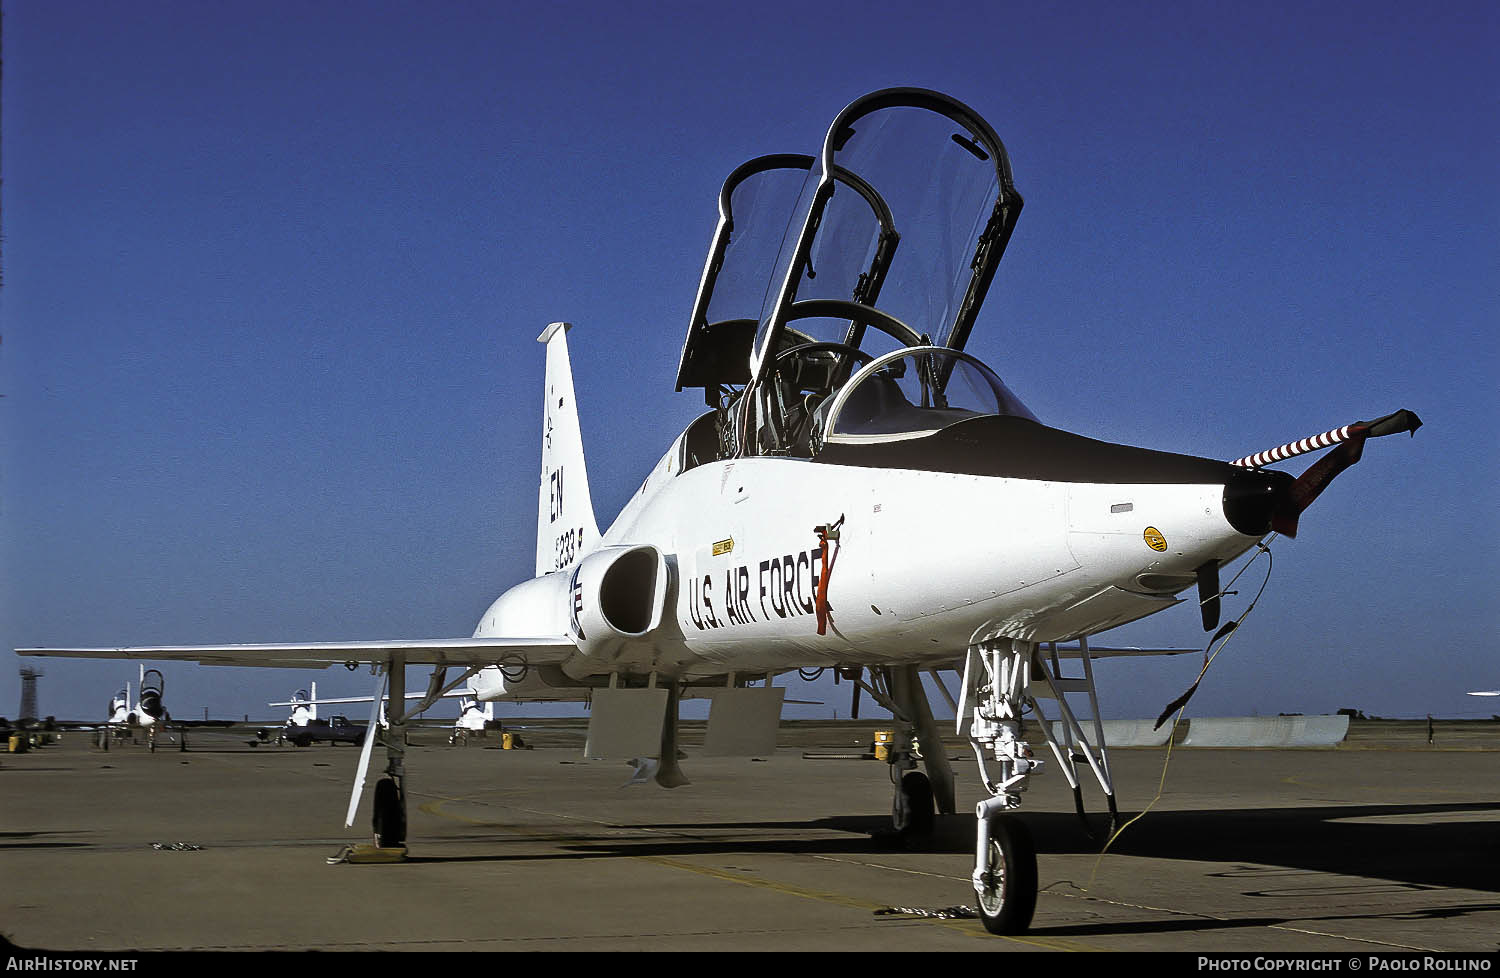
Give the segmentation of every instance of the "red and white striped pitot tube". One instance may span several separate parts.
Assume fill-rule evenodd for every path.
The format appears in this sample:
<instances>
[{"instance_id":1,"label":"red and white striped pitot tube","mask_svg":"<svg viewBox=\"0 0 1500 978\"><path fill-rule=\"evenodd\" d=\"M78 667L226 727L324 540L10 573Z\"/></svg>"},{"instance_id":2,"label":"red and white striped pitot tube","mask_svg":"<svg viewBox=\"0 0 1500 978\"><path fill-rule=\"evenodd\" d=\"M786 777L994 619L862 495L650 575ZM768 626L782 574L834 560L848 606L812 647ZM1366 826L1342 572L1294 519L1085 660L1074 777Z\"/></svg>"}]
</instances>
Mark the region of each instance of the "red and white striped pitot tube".
<instances>
[{"instance_id":1,"label":"red and white striped pitot tube","mask_svg":"<svg viewBox=\"0 0 1500 978\"><path fill-rule=\"evenodd\" d=\"M1357 425L1347 425L1335 429L1232 461L1232 465L1248 468L1259 468L1272 463L1331 446L1349 440L1351 430Z\"/></svg>"},{"instance_id":2,"label":"red and white striped pitot tube","mask_svg":"<svg viewBox=\"0 0 1500 978\"><path fill-rule=\"evenodd\" d=\"M1319 449L1338 445L1342 447L1312 465L1290 486L1273 519L1272 528L1285 536L1296 537L1299 516L1339 473L1360 460L1365 440L1404 431L1415 433L1422 423L1415 413L1405 409L1370 422L1357 422L1263 452L1241 458L1229 464L1252 469Z\"/></svg>"},{"instance_id":3,"label":"red and white striped pitot tube","mask_svg":"<svg viewBox=\"0 0 1500 978\"><path fill-rule=\"evenodd\" d=\"M1234 460L1231 465L1248 468L1256 468L1345 442L1355 437L1377 437L1403 431L1413 432L1423 424L1415 413L1404 409L1374 421L1353 423L1271 449Z\"/></svg>"}]
</instances>

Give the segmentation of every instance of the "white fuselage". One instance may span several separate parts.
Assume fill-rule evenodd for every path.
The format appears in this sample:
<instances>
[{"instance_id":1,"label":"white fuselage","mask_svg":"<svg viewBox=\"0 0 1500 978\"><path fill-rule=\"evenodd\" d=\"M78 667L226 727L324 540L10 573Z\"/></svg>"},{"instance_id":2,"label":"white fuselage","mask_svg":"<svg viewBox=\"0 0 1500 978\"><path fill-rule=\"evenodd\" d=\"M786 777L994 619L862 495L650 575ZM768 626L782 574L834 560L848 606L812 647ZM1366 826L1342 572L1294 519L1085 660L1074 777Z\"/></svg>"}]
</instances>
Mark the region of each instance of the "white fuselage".
<instances>
[{"instance_id":1,"label":"white fuselage","mask_svg":"<svg viewBox=\"0 0 1500 978\"><path fill-rule=\"evenodd\" d=\"M712 462L678 473L676 445L660 461L601 541L601 545L648 544L663 552L673 570L661 626L597 662L581 652L564 666L573 677L654 670L687 678L818 666L910 662L952 663L970 644L996 638L1057 642L1100 631L1176 604L1173 594L1193 584L1195 569L1211 560L1224 563L1252 547L1256 539L1233 530L1223 515L1223 484L1097 485L828 464L777 456ZM558 571L524 583L497 600L480 623L476 636L565 632L573 597L566 572ZM827 576L827 633L817 634L817 591ZM842 521L837 539L828 544L828 568L816 529Z\"/></svg>"}]
</instances>

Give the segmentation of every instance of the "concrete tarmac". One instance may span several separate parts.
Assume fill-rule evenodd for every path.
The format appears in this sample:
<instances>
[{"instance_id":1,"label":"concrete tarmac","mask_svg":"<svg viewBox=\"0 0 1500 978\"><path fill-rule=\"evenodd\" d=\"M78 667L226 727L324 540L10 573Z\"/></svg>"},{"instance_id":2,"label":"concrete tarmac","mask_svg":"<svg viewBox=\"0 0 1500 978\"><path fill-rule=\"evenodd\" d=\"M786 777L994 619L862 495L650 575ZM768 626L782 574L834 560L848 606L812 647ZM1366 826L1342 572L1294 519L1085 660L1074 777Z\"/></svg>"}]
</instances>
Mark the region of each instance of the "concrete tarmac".
<instances>
[{"instance_id":1,"label":"concrete tarmac","mask_svg":"<svg viewBox=\"0 0 1500 978\"><path fill-rule=\"evenodd\" d=\"M687 736L686 787L627 786L629 766L582 758L583 726L520 721L531 750L499 750L493 739L450 748L436 731L419 732L408 756L409 860L397 865L328 864L346 843L369 841L367 800L353 830L342 825L358 752L349 746L251 747L234 735L194 735L189 751L128 745L100 752L82 732L30 753L0 755L0 935L19 948L86 953L174 950L637 951L1140 951L1365 953L1498 951L1500 938L1500 724L1470 728L1468 739L1428 745L1420 734L1383 740L1362 725L1347 747L1326 750L1124 749L1110 753L1121 810L1134 820L1107 848L1086 834L1055 761L1033 781L1022 814L1037 843L1041 892L1030 934L992 938L977 920L885 912L972 906L973 805L979 798L977 767L965 745L945 744L957 770L959 815L942 817L927 844L903 847L886 836L891 799L887 764L864 757L878 722L785 725L776 755L763 761L699 757ZM1095 785L1084 794L1091 811L1103 807Z\"/></svg>"}]
</instances>

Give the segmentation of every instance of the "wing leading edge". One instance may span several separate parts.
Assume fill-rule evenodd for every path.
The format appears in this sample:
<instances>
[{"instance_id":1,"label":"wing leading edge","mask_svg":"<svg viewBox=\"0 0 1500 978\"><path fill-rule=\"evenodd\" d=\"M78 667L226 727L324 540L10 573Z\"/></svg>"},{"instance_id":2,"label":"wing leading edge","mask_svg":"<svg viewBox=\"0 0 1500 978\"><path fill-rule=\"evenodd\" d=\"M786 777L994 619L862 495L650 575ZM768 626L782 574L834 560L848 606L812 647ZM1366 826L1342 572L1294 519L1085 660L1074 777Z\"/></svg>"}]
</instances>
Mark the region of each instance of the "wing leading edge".
<instances>
[{"instance_id":1,"label":"wing leading edge","mask_svg":"<svg viewBox=\"0 0 1500 978\"><path fill-rule=\"evenodd\" d=\"M206 665L279 668L321 668L352 663L386 664L399 657L410 665L456 665L479 666L504 664L509 657L521 656L530 664L559 663L576 651L576 645L567 636L548 637L501 637L365 642L290 643L188 646L147 646L106 648L40 648L16 649L18 655L110 659L149 659L196 662Z\"/></svg>"},{"instance_id":2,"label":"wing leading edge","mask_svg":"<svg viewBox=\"0 0 1500 978\"><path fill-rule=\"evenodd\" d=\"M1114 657L1135 657L1169 655L1177 655L1203 652L1203 648L1153 648L1097 646L1090 643L1088 650L1091 658L1096 659ZM1080 658L1080 650L1077 646L1057 648L1057 652L1060 658Z\"/></svg>"}]
</instances>

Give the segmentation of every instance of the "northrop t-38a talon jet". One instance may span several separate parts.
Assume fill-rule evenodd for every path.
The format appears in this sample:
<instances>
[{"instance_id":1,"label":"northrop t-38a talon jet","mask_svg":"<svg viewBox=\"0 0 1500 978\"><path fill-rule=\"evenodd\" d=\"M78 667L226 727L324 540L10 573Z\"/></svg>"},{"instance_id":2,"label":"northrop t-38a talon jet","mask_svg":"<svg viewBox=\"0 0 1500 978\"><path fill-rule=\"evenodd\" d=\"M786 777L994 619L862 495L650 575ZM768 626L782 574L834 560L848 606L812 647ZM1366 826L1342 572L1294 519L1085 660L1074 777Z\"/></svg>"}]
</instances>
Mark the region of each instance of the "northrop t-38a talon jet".
<instances>
[{"instance_id":1,"label":"northrop t-38a talon jet","mask_svg":"<svg viewBox=\"0 0 1500 978\"><path fill-rule=\"evenodd\" d=\"M608 530L600 534L590 498L564 322L547 326L536 575L498 596L468 639L117 649L23 649L21 654L168 659L270 667L371 663L378 677L373 700L404 704L406 665L431 665L426 694L389 722L385 770L373 794L377 844L405 845L403 723L470 679L482 700L590 698L592 740L644 744L659 784L685 784L675 741L680 696L714 694L707 739L756 744L775 724L784 690L758 681L789 670L835 669L892 712L896 828L918 832L955 807L953 774L943 751L912 749L940 739L920 674L948 668L962 676L957 715L974 746L986 797L977 807L973 885L984 926L999 934L1026 930L1037 898L1035 852L1015 815L1030 776L1041 768L1020 726L1029 711L1076 795L1081 758L1114 804L1100 724L1080 724L1067 695L1095 697L1091 656L1152 651L1090 648L1088 636L1176 605L1185 591L1200 601L1205 629L1219 636L1220 568L1279 534L1295 535L1300 514L1333 477L1357 460L1368 437L1415 430L1421 421L1404 410L1230 462L1101 442L1048 427L965 345L1022 208L1005 149L991 126L965 105L934 91L892 88L860 97L835 117L818 156L770 155L743 164L727 178L678 369L677 390L702 389L708 409L672 442ZM1300 477L1263 467L1295 453L1333 449ZM348 817L353 819L372 742L367 739ZM1062 675L1063 661L1081 662L1082 678Z\"/></svg>"},{"instance_id":2,"label":"northrop t-38a talon jet","mask_svg":"<svg viewBox=\"0 0 1500 978\"><path fill-rule=\"evenodd\" d=\"M135 705L131 704L131 686L128 681L110 700L107 719L100 727L104 738L99 742L107 748L110 734L132 735L137 730L145 732L149 749L155 753L159 734L164 730L175 732L180 752L188 749L187 730L203 728L228 728L234 725L233 720L180 720L172 717L165 704L165 678L159 669L146 669L142 664L139 675Z\"/></svg>"}]
</instances>

